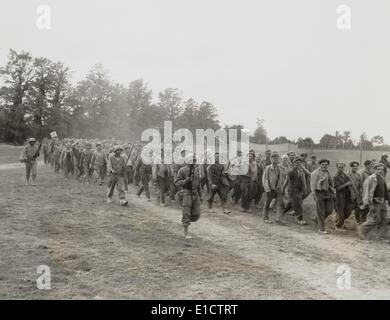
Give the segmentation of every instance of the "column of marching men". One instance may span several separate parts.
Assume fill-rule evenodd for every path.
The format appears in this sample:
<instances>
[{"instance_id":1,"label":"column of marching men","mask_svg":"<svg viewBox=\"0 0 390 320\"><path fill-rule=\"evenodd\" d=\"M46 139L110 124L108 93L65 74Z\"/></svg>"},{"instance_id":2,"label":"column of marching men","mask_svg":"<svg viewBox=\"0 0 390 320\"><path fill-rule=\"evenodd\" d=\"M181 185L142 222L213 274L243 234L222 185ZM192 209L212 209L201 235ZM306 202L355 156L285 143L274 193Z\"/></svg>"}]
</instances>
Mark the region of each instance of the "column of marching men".
<instances>
[{"instance_id":1,"label":"column of marching men","mask_svg":"<svg viewBox=\"0 0 390 320\"><path fill-rule=\"evenodd\" d=\"M215 212L213 206L216 194L221 202L221 212L226 215L230 214L230 207L239 206L242 212L262 212L263 223L287 225L286 215L295 216L297 225L306 225L303 215L303 202L307 197L312 196L316 206L316 217L312 219L316 223L319 234L327 234L325 219L335 211L334 229L339 232L345 232L345 221L354 213L359 237L363 239L375 236L377 240L386 237L388 224L387 213L389 193L385 178L390 164L385 153L379 161L373 160L364 161L362 170L358 161L336 164L337 171L332 177L328 169L330 161L326 159L317 160L315 154L308 160L308 155L304 153L298 156L293 152L281 156L276 152L266 151L264 157L252 150L246 158L239 150L233 161L220 161L223 154L215 153L213 161L208 164L209 158L197 165L197 155L182 151L182 155L185 160L184 164L145 164L141 157L142 144L124 145L110 141L91 141L53 138L44 140L42 146L45 163L51 165L56 173L62 172L65 179L74 179L100 185L107 185L106 201L110 203L116 189L121 206L127 205L126 195L129 191L128 185L133 184L137 188L136 195L145 197L146 201L151 201L150 183L158 190L157 198L161 206L166 206L168 202L178 202L182 210L182 223L185 237L189 239L188 226L200 218L202 201L207 202L209 213ZM23 149L20 160L26 164L26 183L30 185L30 175L32 175L32 184L35 186L37 149L35 139L31 138L28 145Z\"/></svg>"}]
</instances>

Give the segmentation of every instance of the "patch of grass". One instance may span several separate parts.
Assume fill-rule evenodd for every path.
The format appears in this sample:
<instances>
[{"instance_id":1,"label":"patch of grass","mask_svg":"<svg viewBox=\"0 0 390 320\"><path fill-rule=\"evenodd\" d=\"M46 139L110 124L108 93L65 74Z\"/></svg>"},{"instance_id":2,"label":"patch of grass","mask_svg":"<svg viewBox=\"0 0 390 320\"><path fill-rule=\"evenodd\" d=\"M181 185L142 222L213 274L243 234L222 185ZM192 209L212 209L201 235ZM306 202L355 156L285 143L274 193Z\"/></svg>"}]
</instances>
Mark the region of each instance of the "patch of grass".
<instances>
[{"instance_id":1,"label":"patch of grass","mask_svg":"<svg viewBox=\"0 0 390 320\"><path fill-rule=\"evenodd\" d=\"M3 145L4 144L0 145L0 164L5 164L18 162L19 160L20 153L22 149L23 148L19 146Z\"/></svg>"},{"instance_id":2,"label":"patch of grass","mask_svg":"<svg viewBox=\"0 0 390 320\"><path fill-rule=\"evenodd\" d=\"M19 162L20 153L21 153L23 146L17 146L2 144L0 144L0 164L6 164L15 163ZM39 157L42 158L42 156Z\"/></svg>"}]
</instances>

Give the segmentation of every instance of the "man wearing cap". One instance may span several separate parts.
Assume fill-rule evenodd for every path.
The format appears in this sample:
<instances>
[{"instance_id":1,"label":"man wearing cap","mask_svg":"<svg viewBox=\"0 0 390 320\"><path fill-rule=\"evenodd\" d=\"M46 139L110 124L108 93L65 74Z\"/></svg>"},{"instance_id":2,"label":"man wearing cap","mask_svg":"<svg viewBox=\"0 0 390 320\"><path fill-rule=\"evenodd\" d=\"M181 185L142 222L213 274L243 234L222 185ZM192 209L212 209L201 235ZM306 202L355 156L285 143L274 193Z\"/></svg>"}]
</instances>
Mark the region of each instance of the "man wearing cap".
<instances>
[{"instance_id":1,"label":"man wearing cap","mask_svg":"<svg viewBox=\"0 0 390 320\"><path fill-rule=\"evenodd\" d=\"M224 165L219 163L219 154L217 151L214 158L214 163L209 165L207 171L207 177L208 183L210 187L210 192L208 200L209 208L211 211L215 195L217 194L221 200L222 212L225 214L229 214L230 212L226 207L227 197L227 193L229 189L229 185L225 185L223 177L224 173Z\"/></svg>"},{"instance_id":2,"label":"man wearing cap","mask_svg":"<svg viewBox=\"0 0 390 320\"><path fill-rule=\"evenodd\" d=\"M265 223L273 223L269 218L270 203L275 199L277 212L276 222L280 224L285 225L286 223L283 217L283 192L282 188L283 184L282 169L279 163L279 154L275 151L271 156L272 164L265 168L262 180L266 196L265 199L263 218Z\"/></svg>"},{"instance_id":3,"label":"man wearing cap","mask_svg":"<svg viewBox=\"0 0 390 320\"><path fill-rule=\"evenodd\" d=\"M261 161L261 164L263 168L263 172L267 166L271 165L272 161L271 160L271 150L267 149L265 153L265 159L264 157Z\"/></svg>"},{"instance_id":4,"label":"man wearing cap","mask_svg":"<svg viewBox=\"0 0 390 320\"><path fill-rule=\"evenodd\" d=\"M292 209L293 209L297 218L297 223L300 225L306 225L307 223L303 219L303 197L306 193L306 182L305 177L301 174L300 170L303 160L299 158L295 158L293 162L294 166L288 173L282 188L283 194L287 188L287 193L289 197L289 202L284 209L285 213Z\"/></svg>"},{"instance_id":5,"label":"man wearing cap","mask_svg":"<svg viewBox=\"0 0 390 320\"><path fill-rule=\"evenodd\" d=\"M377 163L374 168L376 172L368 178L364 184L363 195L363 205L369 207L369 212L366 221L358 227L358 234L361 239L366 239L368 234L375 229L377 233L377 238L382 238L386 231L388 221L387 216L387 208L389 201L389 194L385 179L385 166L381 163Z\"/></svg>"},{"instance_id":6,"label":"man wearing cap","mask_svg":"<svg viewBox=\"0 0 390 320\"><path fill-rule=\"evenodd\" d=\"M108 183L107 202L111 204L115 186L120 200L120 204L123 206L127 205L128 201L125 199L124 184L124 171L125 161L121 154L124 149L120 146L116 146L113 153L108 156L107 165L107 172L109 179Z\"/></svg>"},{"instance_id":7,"label":"man wearing cap","mask_svg":"<svg viewBox=\"0 0 390 320\"><path fill-rule=\"evenodd\" d=\"M93 153L90 166L90 169L96 172L97 176L97 181L99 185L102 185L104 181L106 174L106 167L107 163L106 154L103 152L101 143L98 142L96 145L96 149Z\"/></svg>"},{"instance_id":8,"label":"man wearing cap","mask_svg":"<svg viewBox=\"0 0 390 320\"><path fill-rule=\"evenodd\" d=\"M26 172L26 185L30 185L30 174L32 178L32 182L31 185L35 186L36 184L35 182L37 174L37 162L36 160L39 156L39 148L35 146L36 142L36 138L31 138L29 139L28 140L28 145L27 145L23 148L21 153L20 156L20 162L24 163L25 164Z\"/></svg>"},{"instance_id":9,"label":"man wearing cap","mask_svg":"<svg viewBox=\"0 0 390 320\"><path fill-rule=\"evenodd\" d=\"M321 234L325 234L329 233L325 230L325 221L328 216L333 212L334 206L334 196L335 190L333 186L333 181L330 175L328 170L329 160L325 159L321 159L319 162L320 167L311 173L311 189L314 199L316 203L317 219L318 232Z\"/></svg>"},{"instance_id":10,"label":"man wearing cap","mask_svg":"<svg viewBox=\"0 0 390 320\"><path fill-rule=\"evenodd\" d=\"M353 162L350 162L350 168L351 168L348 174L349 177L352 183L351 188L351 189L355 194L355 200L353 203L353 208L357 224L360 224L365 221L365 217L366 215L364 211L361 207L362 207L362 201L363 183L362 178L359 172L358 171L359 166L359 162L355 161L351 161Z\"/></svg>"},{"instance_id":11,"label":"man wearing cap","mask_svg":"<svg viewBox=\"0 0 390 320\"><path fill-rule=\"evenodd\" d=\"M294 166L294 164L293 164L296 157L296 153L294 151L290 151L290 153L289 151L287 155L288 157L288 161L287 161L289 169L290 171Z\"/></svg>"},{"instance_id":12,"label":"man wearing cap","mask_svg":"<svg viewBox=\"0 0 390 320\"><path fill-rule=\"evenodd\" d=\"M182 195L181 199L182 215L182 223L184 230L184 236L187 240L191 238L188 233L188 229L191 222L196 222L200 218L201 212L201 196L200 177L199 166L196 166L196 155L191 153L186 155L186 165L179 170L177 175L175 179L175 184L180 190L177 195Z\"/></svg>"},{"instance_id":13,"label":"man wearing cap","mask_svg":"<svg viewBox=\"0 0 390 320\"><path fill-rule=\"evenodd\" d=\"M336 231L345 231L344 221L348 219L352 212L356 199L357 195L355 191L352 186L352 182L350 178L344 171L345 167L345 163L336 163L337 172L333 178L334 186L336 190L336 212L337 216L336 223L335 227Z\"/></svg>"},{"instance_id":14,"label":"man wearing cap","mask_svg":"<svg viewBox=\"0 0 390 320\"><path fill-rule=\"evenodd\" d=\"M361 177L363 185L364 183L368 177L375 173L374 169L373 168L373 162L370 160L365 160L363 164L365 166L359 172L360 175Z\"/></svg>"}]
</instances>

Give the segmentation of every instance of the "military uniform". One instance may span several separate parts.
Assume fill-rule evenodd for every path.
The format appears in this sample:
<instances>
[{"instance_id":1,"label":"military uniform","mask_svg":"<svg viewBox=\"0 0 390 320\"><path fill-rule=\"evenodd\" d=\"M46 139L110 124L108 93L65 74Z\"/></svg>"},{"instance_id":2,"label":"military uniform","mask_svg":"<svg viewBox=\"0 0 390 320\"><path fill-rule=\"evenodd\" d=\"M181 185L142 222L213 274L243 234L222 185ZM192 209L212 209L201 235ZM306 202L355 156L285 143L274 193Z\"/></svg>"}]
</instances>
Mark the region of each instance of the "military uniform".
<instances>
[{"instance_id":1,"label":"military uniform","mask_svg":"<svg viewBox=\"0 0 390 320\"><path fill-rule=\"evenodd\" d=\"M32 179L32 185L35 185L35 181L37 176L37 163L36 159L39 154L37 155L38 148L34 145L30 145L31 142L36 142L36 140L32 138L30 139L29 140L29 144L24 147L20 155L20 161L25 164L26 172L26 184L29 184L30 178L31 175Z\"/></svg>"},{"instance_id":2,"label":"military uniform","mask_svg":"<svg viewBox=\"0 0 390 320\"><path fill-rule=\"evenodd\" d=\"M192 222L196 222L199 218L201 214L201 210L200 207L201 203L200 192L200 178L199 167L194 166L193 170L193 174L189 178L190 172L190 166L185 166L179 170L178 174L175 180L176 185L182 192L182 226L188 227Z\"/></svg>"},{"instance_id":3,"label":"military uniform","mask_svg":"<svg viewBox=\"0 0 390 320\"><path fill-rule=\"evenodd\" d=\"M106 174L106 169L107 161L105 153L102 151L95 150L93 153L91 161L91 168L96 172L97 176L97 182L101 185L103 184Z\"/></svg>"}]
</instances>

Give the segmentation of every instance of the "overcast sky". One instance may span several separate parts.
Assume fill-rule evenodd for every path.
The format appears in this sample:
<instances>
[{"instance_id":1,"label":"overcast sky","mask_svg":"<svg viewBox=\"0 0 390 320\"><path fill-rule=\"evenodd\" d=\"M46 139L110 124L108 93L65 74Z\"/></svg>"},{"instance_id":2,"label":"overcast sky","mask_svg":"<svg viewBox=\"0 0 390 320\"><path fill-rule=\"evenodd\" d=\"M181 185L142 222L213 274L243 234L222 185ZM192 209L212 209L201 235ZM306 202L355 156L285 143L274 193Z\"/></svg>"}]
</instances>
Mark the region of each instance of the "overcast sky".
<instances>
[{"instance_id":1,"label":"overcast sky","mask_svg":"<svg viewBox=\"0 0 390 320\"><path fill-rule=\"evenodd\" d=\"M159 0L45 0L1 0L0 19L0 63L4 64L9 48L29 51L35 56L43 56L64 62L74 70L74 81L80 80L94 63L102 63L110 72L111 79L125 84L142 77L156 93L168 87L176 87L183 91L184 96L211 102L217 107L221 124L242 124L253 131L257 118L265 119L265 126L271 138L284 135L292 139L309 136L317 140L325 133L350 130L355 139L364 130L370 138L377 134L383 135L386 142L390 144L390 41L390 0ZM352 12L352 30L338 30L336 8L342 4L350 5ZM36 26L37 14L36 10L39 5L50 5L52 30L39 30Z\"/></svg>"}]
</instances>

